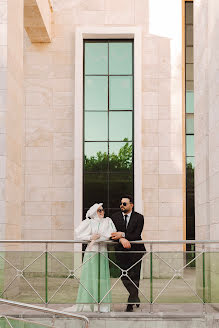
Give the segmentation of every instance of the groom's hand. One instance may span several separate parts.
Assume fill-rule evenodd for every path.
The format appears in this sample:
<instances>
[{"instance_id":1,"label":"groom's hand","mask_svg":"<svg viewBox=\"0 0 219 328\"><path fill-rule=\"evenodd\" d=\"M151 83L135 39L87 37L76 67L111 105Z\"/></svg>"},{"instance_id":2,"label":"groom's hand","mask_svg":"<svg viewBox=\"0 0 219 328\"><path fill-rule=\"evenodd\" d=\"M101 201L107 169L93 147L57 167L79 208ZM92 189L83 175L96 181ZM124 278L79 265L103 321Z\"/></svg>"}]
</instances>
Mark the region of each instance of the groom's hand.
<instances>
[{"instance_id":1,"label":"groom's hand","mask_svg":"<svg viewBox=\"0 0 219 328\"><path fill-rule=\"evenodd\" d=\"M119 240L123 247L127 249L130 249L131 247L131 245L129 241L125 238L120 238L120 240Z\"/></svg>"},{"instance_id":2,"label":"groom's hand","mask_svg":"<svg viewBox=\"0 0 219 328\"><path fill-rule=\"evenodd\" d=\"M113 240L117 240L123 237L123 233L121 232L113 232L112 234L111 232L111 237Z\"/></svg>"}]
</instances>

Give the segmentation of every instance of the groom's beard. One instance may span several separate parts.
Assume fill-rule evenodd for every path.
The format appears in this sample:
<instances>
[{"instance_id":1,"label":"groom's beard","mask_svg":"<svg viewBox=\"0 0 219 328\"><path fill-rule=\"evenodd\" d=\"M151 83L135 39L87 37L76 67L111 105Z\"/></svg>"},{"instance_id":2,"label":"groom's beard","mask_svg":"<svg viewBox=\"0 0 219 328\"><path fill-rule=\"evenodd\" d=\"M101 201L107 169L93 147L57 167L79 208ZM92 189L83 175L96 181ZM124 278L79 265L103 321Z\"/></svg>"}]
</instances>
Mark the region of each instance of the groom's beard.
<instances>
[{"instance_id":1,"label":"groom's beard","mask_svg":"<svg viewBox=\"0 0 219 328\"><path fill-rule=\"evenodd\" d=\"M121 210L124 214L125 213L128 211L124 208L121 208Z\"/></svg>"}]
</instances>

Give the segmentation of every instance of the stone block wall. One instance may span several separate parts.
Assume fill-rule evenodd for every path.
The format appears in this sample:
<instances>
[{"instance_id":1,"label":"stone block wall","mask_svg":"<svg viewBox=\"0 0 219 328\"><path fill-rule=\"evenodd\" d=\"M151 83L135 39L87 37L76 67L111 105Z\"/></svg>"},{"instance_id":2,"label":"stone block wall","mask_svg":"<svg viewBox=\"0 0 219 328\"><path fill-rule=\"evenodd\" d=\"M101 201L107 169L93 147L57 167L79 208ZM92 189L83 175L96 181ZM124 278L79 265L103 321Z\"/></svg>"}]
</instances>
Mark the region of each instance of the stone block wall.
<instances>
[{"instance_id":1,"label":"stone block wall","mask_svg":"<svg viewBox=\"0 0 219 328\"><path fill-rule=\"evenodd\" d=\"M76 26L142 26L142 54L143 58L142 73L143 81L142 98L143 102L142 115L143 190L142 190L145 220L144 239L182 239L183 235L182 138L182 13L181 2L169 0L164 5L162 0L92 0L86 1L66 0L54 2L53 8L52 29L53 38L50 44L31 43L26 34L24 57L25 88L25 196L23 238L58 239L72 239L74 227L73 210L73 189L74 179L73 175L74 155L73 143L74 129L74 42Z\"/></svg>"}]
</instances>

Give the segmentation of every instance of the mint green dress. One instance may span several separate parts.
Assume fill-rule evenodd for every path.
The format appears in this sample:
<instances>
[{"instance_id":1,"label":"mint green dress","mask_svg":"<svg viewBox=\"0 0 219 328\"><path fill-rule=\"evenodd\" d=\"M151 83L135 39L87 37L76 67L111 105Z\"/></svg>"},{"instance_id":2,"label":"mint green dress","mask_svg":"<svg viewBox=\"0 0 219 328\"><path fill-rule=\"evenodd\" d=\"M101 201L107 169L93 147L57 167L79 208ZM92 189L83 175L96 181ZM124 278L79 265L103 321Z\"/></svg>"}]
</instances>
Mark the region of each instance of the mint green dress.
<instances>
[{"instance_id":1,"label":"mint green dress","mask_svg":"<svg viewBox=\"0 0 219 328\"><path fill-rule=\"evenodd\" d=\"M111 295L110 288L111 288L110 277L109 264L106 244L100 242L109 240L111 233L117 231L111 219L108 217L106 218L101 218L87 219L83 221L76 230L76 238L80 240L91 240L91 236L98 233L101 237L89 246L89 244L84 254L83 263L80 279L80 283L76 302L77 304L76 311L98 311L98 301L100 304L99 308L101 312L110 312Z\"/></svg>"}]
</instances>

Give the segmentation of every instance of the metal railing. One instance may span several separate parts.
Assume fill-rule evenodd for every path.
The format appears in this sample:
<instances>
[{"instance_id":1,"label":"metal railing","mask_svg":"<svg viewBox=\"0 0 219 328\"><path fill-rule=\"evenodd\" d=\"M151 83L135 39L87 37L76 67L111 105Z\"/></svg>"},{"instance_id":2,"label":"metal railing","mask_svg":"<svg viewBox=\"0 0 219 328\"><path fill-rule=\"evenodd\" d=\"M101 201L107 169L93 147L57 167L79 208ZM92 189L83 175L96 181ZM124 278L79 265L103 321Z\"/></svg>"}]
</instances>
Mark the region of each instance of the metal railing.
<instances>
[{"instance_id":1,"label":"metal railing","mask_svg":"<svg viewBox=\"0 0 219 328\"><path fill-rule=\"evenodd\" d=\"M73 319L77 319L83 321L84 325L84 328L88 328L89 324L89 319L85 316L77 314L70 313L47 308L34 305L27 304L3 299L0 299L0 304L3 304L7 306L4 311L6 312L10 312L10 307L22 308L22 309L35 311L48 314L54 319L56 317L61 317ZM16 328L18 327L16 323L16 321L20 323L27 323L26 327L28 326L31 328L40 328L42 327L55 328L55 322L53 319L51 325L45 324L41 322L34 321L28 320L23 318L24 314L18 316L20 317L18 318L14 316L8 315L6 313L2 313L2 308L0 311L0 320L4 319L10 328ZM13 325L13 320L15 323L14 327ZM31 315L34 317L34 314Z\"/></svg>"},{"instance_id":2,"label":"metal railing","mask_svg":"<svg viewBox=\"0 0 219 328\"><path fill-rule=\"evenodd\" d=\"M13 284L18 281L17 285L20 289L16 297L23 299L24 282L30 293L26 296L28 302L33 303L33 298L31 298L31 292L38 297L38 301L45 305L53 303L72 304L76 303L76 298L77 290L79 285L89 294L92 299L92 303L96 304L99 310L101 305L111 293L115 294L112 303L118 304L128 303L124 298L128 296L125 294L125 290L121 283L122 279L125 275L138 290L141 299L141 303L149 305L149 311L153 314L153 305L159 303L198 303L202 304L205 313L205 303L219 303L219 299L214 295L214 291L211 282L216 279L218 270L217 265L219 255L218 240L208 241L210 240L154 241L134 241L130 244L145 244L147 252L143 254L141 259L125 270L121 268L120 263L117 262L114 255L116 251L100 252L93 252L93 255L84 264L81 254L85 252L63 251L54 251L50 250L51 246L55 244L71 245L87 243L75 240L0 240L0 245L5 245L5 249L0 254L0 270L2 273L2 282L6 276L5 282L2 286L0 297L8 297L7 294ZM111 269L111 285L107 293L96 298L90 292L80 279L80 272L87 262L91 261L94 255L98 253L101 258L107 258ZM40 244L44 245L44 250L37 253L33 250L21 252L8 251L7 246L14 244L22 245L27 244ZM141 279L139 287L129 276L129 271L141 261L142 263ZM57 300L56 295L72 280L77 287L74 287L75 293L73 298L68 285L64 301L62 296ZM191 251L184 251L182 247L186 245L195 245L196 249L195 248ZM175 287L168 294L167 291L175 281ZM42 284L41 289L45 292L39 292L37 283ZM117 243L108 241L104 243L110 246ZM168 251L162 250L162 247L169 245ZM172 250L173 245L177 245L178 249ZM117 275L113 276L112 271L117 271ZM49 295L49 290L51 290L51 280L53 287ZM52 262L56 268L52 270ZM32 268L38 263L37 269ZM175 297L178 291L181 295ZM120 295L116 295L119 289ZM185 286L188 290L186 295ZM188 291L191 293L188 298ZM217 245L214 249L211 247Z\"/></svg>"}]
</instances>

